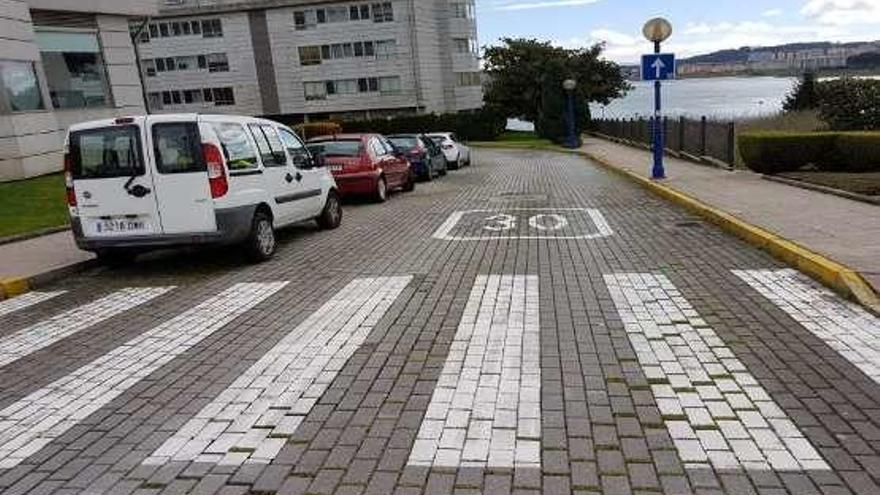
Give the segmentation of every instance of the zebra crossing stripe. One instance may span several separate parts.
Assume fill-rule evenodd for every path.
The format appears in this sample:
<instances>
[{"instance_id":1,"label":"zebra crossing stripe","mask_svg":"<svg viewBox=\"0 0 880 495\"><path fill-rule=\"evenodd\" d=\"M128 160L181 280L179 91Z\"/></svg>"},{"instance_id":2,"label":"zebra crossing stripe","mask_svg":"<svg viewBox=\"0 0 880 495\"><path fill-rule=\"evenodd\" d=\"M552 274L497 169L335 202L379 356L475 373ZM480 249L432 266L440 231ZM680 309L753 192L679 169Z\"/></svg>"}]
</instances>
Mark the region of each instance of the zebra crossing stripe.
<instances>
[{"instance_id":1,"label":"zebra crossing stripe","mask_svg":"<svg viewBox=\"0 0 880 495\"><path fill-rule=\"evenodd\" d=\"M0 317L54 298L64 294L66 291L41 292L34 291L11 299L0 301Z\"/></svg>"},{"instance_id":2,"label":"zebra crossing stripe","mask_svg":"<svg viewBox=\"0 0 880 495\"><path fill-rule=\"evenodd\" d=\"M781 270L734 270L733 273L840 354L874 381L880 383L880 319L857 305L844 300L814 282L804 275L792 269Z\"/></svg>"},{"instance_id":3,"label":"zebra crossing stripe","mask_svg":"<svg viewBox=\"0 0 880 495\"><path fill-rule=\"evenodd\" d=\"M539 301L538 276L491 275L477 277L408 461L410 466L507 468L512 467L541 467L541 391Z\"/></svg>"},{"instance_id":4,"label":"zebra crossing stripe","mask_svg":"<svg viewBox=\"0 0 880 495\"><path fill-rule=\"evenodd\" d=\"M268 463L273 459L345 365L411 280L409 276L396 277L366 278L354 280L291 332L147 458L143 464L163 464L170 461L195 461L225 464L254 463Z\"/></svg>"},{"instance_id":5,"label":"zebra crossing stripe","mask_svg":"<svg viewBox=\"0 0 880 495\"><path fill-rule=\"evenodd\" d=\"M53 344L61 340L147 302L168 292L175 287L155 287L151 288L125 288L85 305L67 311L0 339L0 367L5 366Z\"/></svg>"},{"instance_id":6,"label":"zebra crossing stripe","mask_svg":"<svg viewBox=\"0 0 880 495\"><path fill-rule=\"evenodd\" d=\"M30 456L171 360L180 355L284 287L286 282L270 283L244 283L236 285L116 348L77 370L34 392L0 411L0 469L14 467Z\"/></svg>"},{"instance_id":7,"label":"zebra crossing stripe","mask_svg":"<svg viewBox=\"0 0 880 495\"><path fill-rule=\"evenodd\" d=\"M713 467L717 469L736 469L790 471L813 470L830 470L829 466L797 427L691 305L665 276L650 274L617 274L605 276L605 281L640 363L653 391L659 410L681 459L690 467Z\"/></svg>"}]
</instances>

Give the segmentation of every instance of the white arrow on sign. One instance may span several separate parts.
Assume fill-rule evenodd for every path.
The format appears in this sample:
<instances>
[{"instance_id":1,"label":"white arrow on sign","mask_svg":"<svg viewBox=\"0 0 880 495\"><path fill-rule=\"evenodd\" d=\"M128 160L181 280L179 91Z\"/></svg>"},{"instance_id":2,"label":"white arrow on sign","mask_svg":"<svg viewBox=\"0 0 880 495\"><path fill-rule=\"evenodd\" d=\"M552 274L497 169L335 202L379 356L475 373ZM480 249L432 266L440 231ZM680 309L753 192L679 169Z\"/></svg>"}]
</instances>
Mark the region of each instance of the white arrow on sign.
<instances>
[{"instance_id":1,"label":"white arrow on sign","mask_svg":"<svg viewBox=\"0 0 880 495\"><path fill-rule=\"evenodd\" d=\"M651 66L655 71L655 77L658 79L662 78L661 77L662 71L666 66L666 64L659 58L657 58Z\"/></svg>"}]
</instances>

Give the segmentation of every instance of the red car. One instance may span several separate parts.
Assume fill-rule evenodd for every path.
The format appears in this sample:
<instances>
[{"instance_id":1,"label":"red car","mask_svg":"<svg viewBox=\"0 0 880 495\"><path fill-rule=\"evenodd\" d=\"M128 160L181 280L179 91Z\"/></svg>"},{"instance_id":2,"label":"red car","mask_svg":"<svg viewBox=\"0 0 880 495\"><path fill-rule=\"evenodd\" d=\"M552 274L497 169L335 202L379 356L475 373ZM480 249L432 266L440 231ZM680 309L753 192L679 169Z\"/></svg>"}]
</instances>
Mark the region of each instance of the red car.
<instances>
[{"instance_id":1,"label":"red car","mask_svg":"<svg viewBox=\"0 0 880 495\"><path fill-rule=\"evenodd\" d=\"M386 200L388 191L399 189L408 192L415 188L415 177L407 159L397 151L385 137L378 134L341 134L337 135L317 137L309 140L307 146L313 156L322 156L326 164L330 169L343 196L370 196L380 203Z\"/></svg>"}]
</instances>

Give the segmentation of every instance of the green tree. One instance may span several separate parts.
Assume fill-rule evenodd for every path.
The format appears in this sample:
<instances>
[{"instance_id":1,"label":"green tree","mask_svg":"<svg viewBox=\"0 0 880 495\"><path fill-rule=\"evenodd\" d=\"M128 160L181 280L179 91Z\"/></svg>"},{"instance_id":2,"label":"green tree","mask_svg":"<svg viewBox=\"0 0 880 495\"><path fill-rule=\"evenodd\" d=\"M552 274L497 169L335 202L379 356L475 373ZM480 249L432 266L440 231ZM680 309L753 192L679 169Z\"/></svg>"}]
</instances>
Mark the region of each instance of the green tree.
<instances>
[{"instance_id":1,"label":"green tree","mask_svg":"<svg viewBox=\"0 0 880 495\"><path fill-rule=\"evenodd\" d=\"M786 98L783 104L783 109L788 112L809 110L813 110L819 107L820 102L815 75L811 72L806 72Z\"/></svg>"},{"instance_id":2,"label":"green tree","mask_svg":"<svg viewBox=\"0 0 880 495\"><path fill-rule=\"evenodd\" d=\"M564 136L563 112L565 105L565 95L561 84L570 77L578 82L574 95L578 126L578 131L582 130L590 121L589 102L607 104L613 99L623 96L629 87L618 65L601 58L604 46L597 44L587 48L569 49L554 46L549 42L520 38L504 38L501 45L486 48L484 56L485 68L490 81L484 97L486 106L495 110L510 118L516 118L535 123L537 135L559 142Z\"/></svg>"}]
</instances>

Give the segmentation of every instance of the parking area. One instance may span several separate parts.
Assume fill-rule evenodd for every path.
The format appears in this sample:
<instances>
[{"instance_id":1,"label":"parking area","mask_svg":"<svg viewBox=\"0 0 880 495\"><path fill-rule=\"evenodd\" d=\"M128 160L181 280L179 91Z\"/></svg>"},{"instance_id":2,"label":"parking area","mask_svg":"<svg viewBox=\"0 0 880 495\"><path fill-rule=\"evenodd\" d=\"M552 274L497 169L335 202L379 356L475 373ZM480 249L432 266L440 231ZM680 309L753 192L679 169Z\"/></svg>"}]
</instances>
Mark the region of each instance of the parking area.
<instances>
[{"instance_id":1,"label":"parking area","mask_svg":"<svg viewBox=\"0 0 880 495\"><path fill-rule=\"evenodd\" d=\"M326 232L307 225L280 232L277 255L265 264L247 265L236 250L217 249L151 254L124 268L97 268L0 305L0 489L5 493L191 493L428 494L459 493L880 494L880 320L757 250L576 156L552 152L473 150L472 165L381 204L348 204L341 228Z\"/></svg>"}]
</instances>

